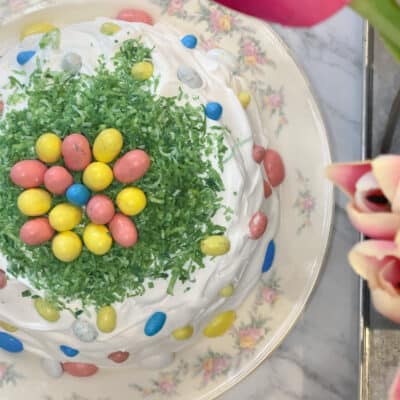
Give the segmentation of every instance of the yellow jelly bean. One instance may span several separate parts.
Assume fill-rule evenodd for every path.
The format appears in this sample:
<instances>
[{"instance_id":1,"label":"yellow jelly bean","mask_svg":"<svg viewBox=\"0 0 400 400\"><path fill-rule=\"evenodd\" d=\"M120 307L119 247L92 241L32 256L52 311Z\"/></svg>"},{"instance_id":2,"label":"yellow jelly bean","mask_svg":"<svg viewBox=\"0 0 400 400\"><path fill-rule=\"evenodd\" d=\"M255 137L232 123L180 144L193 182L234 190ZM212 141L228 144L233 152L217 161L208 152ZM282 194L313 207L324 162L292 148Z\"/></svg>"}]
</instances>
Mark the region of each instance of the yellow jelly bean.
<instances>
[{"instance_id":1,"label":"yellow jelly bean","mask_svg":"<svg viewBox=\"0 0 400 400\"><path fill-rule=\"evenodd\" d=\"M49 216L49 222L52 227L57 231L62 232L69 231L76 227L81 221L82 217L82 212L81 208L71 204L67 203L63 203L56 206L50 211Z\"/></svg>"},{"instance_id":2,"label":"yellow jelly bean","mask_svg":"<svg viewBox=\"0 0 400 400\"><path fill-rule=\"evenodd\" d=\"M60 316L60 314L58 310L51 304L47 301L41 298L38 298L34 300L34 306L41 317L50 322L55 322L59 320Z\"/></svg>"},{"instance_id":3,"label":"yellow jelly bean","mask_svg":"<svg viewBox=\"0 0 400 400\"><path fill-rule=\"evenodd\" d=\"M83 240L85 244L89 251L97 255L103 255L109 251L112 245L112 237L108 229L105 225L98 225L91 223L85 228L83 235Z\"/></svg>"},{"instance_id":4,"label":"yellow jelly bean","mask_svg":"<svg viewBox=\"0 0 400 400\"><path fill-rule=\"evenodd\" d=\"M172 335L175 339L180 341L187 340L192 337L194 330L192 326L189 325L181 328L179 328L177 329L172 332Z\"/></svg>"},{"instance_id":5,"label":"yellow jelly bean","mask_svg":"<svg viewBox=\"0 0 400 400\"><path fill-rule=\"evenodd\" d=\"M107 23L103 23L100 29L101 33L111 36L120 31L121 29L122 28L118 25L114 23L110 22L105 22Z\"/></svg>"},{"instance_id":6,"label":"yellow jelly bean","mask_svg":"<svg viewBox=\"0 0 400 400\"><path fill-rule=\"evenodd\" d=\"M154 70L153 64L152 63L147 61L145 61L134 64L131 70L131 74L134 79L136 80L143 81L151 78L153 74Z\"/></svg>"},{"instance_id":7,"label":"yellow jelly bean","mask_svg":"<svg viewBox=\"0 0 400 400\"><path fill-rule=\"evenodd\" d=\"M241 92L238 94L238 98L240 102L241 103L243 108L246 109L250 103L251 99L251 97L249 93L245 92Z\"/></svg>"},{"instance_id":8,"label":"yellow jelly bean","mask_svg":"<svg viewBox=\"0 0 400 400\"><path fill-rule=\"evenodd\" d=\"M37 34L41 34L47 33L52 31L57 28L56 27L50 23L46 22L42 22L40 23L36 23L26 27L22 31L20 36L21 40L29 36Z\"/></svg>"},{"instance_id":9,"label":"yellow jelly bean","mask_svg":"<svg viewBox=\"0 0 400 400\"><path fill-rule=\"evenodd\" d=\"M61 261L66 262L70 262L78 258L81 253L82 249L82 243L80 238L76 233L69 231L58 233L53 239L52 244L52 250L55 257Z\"/></svg>"},{"instance_id":10,"label":"yellow jelly bean","mask_svg":"<svg viewBox=\"0 0 400 400\"><path fill-rule=\"evenodd\" d=\"M214 256L220 256L226 254L230 249L230 243L229 239L224 236L218 235L210 236L201 242L200 247L201 245L201 250L205 255Z\"/></svg>"},{"instance_id":11,"label":"yellow jelly bean","mask_svg":"<svg viewBox=\"0 0 400 400\"><path fill-rule=\"evenodd\" d=\"M12 333L17 331L18 329L14 326L5 322L6 321L0 321L0 327L8 332Z\"/></svg>"},{"instance_id":12,"label":"yellow jelly bean","mask_svg":"<svg viewBox=\"0 0 400 400\"><path fill-rule=\"evenodd\" d=\"M39 216L47 213L51 207L51 197L49 193L43 189L39 189L35 188L26 190L19 195L17 203L19 209L24 215L31 216Z\"/></svg>"},{"instance_id":13,"label":"yellow jelly bean","mask_svg":"<svg viewBox=\"0 0 400 400\"><path fill-rule=\"evenodd\" d=\"M102 162L94 162L89 164L84 171L83 176L83 182L90 190L95 191L100 191L104 190L112 184L113 178L113 173L111 168L106 164Z\"/></svg>"},{"instance_id":14,"label":"yellow jelly bean","mask_svg":"<svg viewBox=\"0 0 400 400\"><path fill-rule=\"evenodd\" d=\"M61 150L62 142L60 138L56 134L52 133L45 133L40 136L36 142L35 148L39 159L46 163L55 163L60 159L61 155Z\"/></svg>"},{"instance_id":15,"label":"yellow jelly bean","mask_svg":"<svg viewBox=\"0 0 400 400\"><path fill-rule=\"evenodd\" d=\"M112 306L105 306L101 308L100 308L97 314L97 326L100 331L104 333L109 333L113 331L116 327L117 321L117 314L115 310Z\"/></svg>"},{"instance_id":16,"label":"yellow jelly bean","mask_svg":"<svg viewBox=\"0 0 400 400\"><path fill-rule=\"evenodd\" d=\"M203 331L204 335L211 338L221 336L227 332L230 329L236 318L236 313L233 311L227 311L222 313L215 317Z\"/></svg>"},{"instance_id":17,"label":"yellow jelly bean","mask_svg":"<svg viewBox=\"0 0 400 400\"><path fill-rule=\"evenodd\" d=\"M133 216L139 214L146 207L147 203L146 196L143 191L137 188L133 187L129 187L122 190L117 196L116 202L118 206L122 213L129 216Z\"/></svg>"},{"instance_id":18,"label":"yellow jelly bean","mask_svg":"<svg viewBox=\"0 0 400 400\"><path fill-rule=\"evenodd\" d=\"M101 132L97 137L93 145L93 154L95 159L102 162L107 163L111 162L117 157L121 150L123 145L123 138L121 133L116 129L106 129Z\"/></svg>"},{"instance_id":19,"label":"yellow jelly bean","mask_svg":"<svg viewBox=\"0 0 400 400\"><path fill-rule=\"evenodd\" d=\"M223 297L230 297L232 296L234 292L234 288L233 285L227 285L227 286L221 289L219 293L220 296Z\"/></svg>"}]
</instances>

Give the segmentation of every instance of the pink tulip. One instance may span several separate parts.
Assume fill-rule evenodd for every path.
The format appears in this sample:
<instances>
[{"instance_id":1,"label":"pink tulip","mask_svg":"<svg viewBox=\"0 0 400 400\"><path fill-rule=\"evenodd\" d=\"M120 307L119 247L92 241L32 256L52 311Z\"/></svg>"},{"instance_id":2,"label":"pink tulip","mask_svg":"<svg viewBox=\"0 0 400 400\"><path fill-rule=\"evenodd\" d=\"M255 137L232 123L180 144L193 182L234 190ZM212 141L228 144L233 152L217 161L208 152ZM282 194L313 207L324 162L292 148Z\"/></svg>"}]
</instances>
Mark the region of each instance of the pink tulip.
<instances>
[{"instance_id":1,"label":"pink tulip","mask_svg":"<svg viewBox=\"0 0 400 400\"><path fill-rule=\"evenodd\" d=\"M400 400L400 370L399 370L396 375L394 382L392 384L389 394L389 400Z\"/></svg>"}]
</instances>

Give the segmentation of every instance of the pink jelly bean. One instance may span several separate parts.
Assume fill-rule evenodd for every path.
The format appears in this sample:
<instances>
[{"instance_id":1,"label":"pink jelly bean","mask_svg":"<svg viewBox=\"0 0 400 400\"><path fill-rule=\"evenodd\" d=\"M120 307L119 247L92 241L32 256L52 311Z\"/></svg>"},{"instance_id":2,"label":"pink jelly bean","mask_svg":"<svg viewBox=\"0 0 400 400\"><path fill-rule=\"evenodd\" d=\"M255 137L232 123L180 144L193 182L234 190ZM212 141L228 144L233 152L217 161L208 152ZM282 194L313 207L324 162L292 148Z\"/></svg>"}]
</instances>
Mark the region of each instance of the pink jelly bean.
<instances>
[{"instance_id":1,"label":"pink jelly bean","mask_svg":"<svg viewBox=\"0 0 400 400\"><path fill-rule=\"evenodd\" d=\"M265 198L269 198L270 197L272 193L272 189L269 183L265 181L264 182L264 196Z\"/></svg>"},{"instance_id":2,"label":"pink jelly bean","mask_svg":"<svg viewBox=\"0 0 400 400\"><path fill-rule=\"evenodd\" d=\"M280 185L283 181L285 177L285 168L281 156L274 150L269 149L266 150L263 162L264 168L267 175L269 181L272 187L276 187Z\"/></svg>"},{"instance_id":3,"label":"pink jelly bean","mask_svg":"<svg viewBox=\"0 0 400 400\"><path fill-rule=\"evenodd\" d=\"M117 352L112 353L107 357L111 360L116 363L122 363L126 361L129 357L130 353L128 352L117 351Z\"/></svg>"},{"instance_id":4,"label":"pink jelly bean","mask_svg":"<svg viewBox=\"0 0 400 400\"><path fill-rule=\"evenodd\" d=\"M70 362L62 363L64 371L75 377L87 377L92 376L97 373L98 369L97 365L91 364L82 363Z\"/></svg>"},{"instance_id":5,"label":"pink jelly bean","mask_svg":"<svg viewBox=\"0 0 400 400\"><path fill-rule=\"evenodd\" d=\"M260 163L263 161L265 153L265 148L259 145L254 145L253 148L253 158L256 163Z\"/></svg>"},{"instance_id":6,"label":"pink jelly bean","mask_svg":"<svg viewBox=\"0 0 400 400\"><path fill-rule=\"evenodd\" d=\"M262 212L260 211L256 213L252 216L252 217L249 224L250 235L251 239L259 239L264 233L267 227L268 223L268 219L266 215Z\"/></svg>"},{"instance_id":7,"label":"pink jelly bean","mask_svg":"<svg viewBox=\"0 0 400 400\"><path fill-rule=\"evenodd\" d=\"M129 22L138 22L147 24L152 25L154 24L153 18L146 12L144 10L134 9L123 9L118 13L117 18L117 19L122 20Z\"/></svg>"},{"instance_id":8,"label":"pink jelly bean","mask_svg":"<svg viewBox=\"0 0 400 400\"><path fill-rule=\"evenodd\" d=\"M4 270L0 269L0 289L2 289L6 287L7 283L7 279L6 272Z\"/></svg>"}]
</instances>

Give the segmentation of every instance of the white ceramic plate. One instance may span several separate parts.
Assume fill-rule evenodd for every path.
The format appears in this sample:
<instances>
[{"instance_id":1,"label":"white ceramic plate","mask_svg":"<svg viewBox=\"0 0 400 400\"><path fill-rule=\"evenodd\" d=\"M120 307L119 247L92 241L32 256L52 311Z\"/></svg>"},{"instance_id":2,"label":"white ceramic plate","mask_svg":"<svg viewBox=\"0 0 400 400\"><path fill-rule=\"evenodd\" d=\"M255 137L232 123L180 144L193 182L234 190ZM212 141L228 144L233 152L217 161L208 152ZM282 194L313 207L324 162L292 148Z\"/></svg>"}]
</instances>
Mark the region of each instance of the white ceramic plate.
<instances>
[{"instance_id":1,"label":"white ceramic plate","mask_svg":"<svg viewBox=\"0 0 400 400\"><path fill-rule=\"evenodd\" d=\"M81 379L64 376L58 380L49 379L40 367L38 359L26 353L11 356L0 349L0 398L10 400L82 400L183 399L199 400L214 399L244 378L260 364L284 339L302 312L315 285L323 263L328 244L333 213L333 198L332 187L324 178L323 169L331 160L325 127L308 82L277 34L264 23L232 12L203 0L11 0L0 2L0 18L4 22L0 29L0 55L4 44L17 40L22 26L44 20L60 25L102 16L115 16L122 7L133 7L145 9L157 19L168 20L186 32L196 34L205 50L220 46L239 56L239 72L252 83L257 100L261 109L272 147L280 151L286 164L287 178L281 189L282 213L280 230L276 242L277 251L274 265L238 312L239 316L233 329L221 339L200 339L193 347L178 355L172 366L160 371L147 371L132 369L101 371L93 378Z\"/></svg>"}]
</instances>

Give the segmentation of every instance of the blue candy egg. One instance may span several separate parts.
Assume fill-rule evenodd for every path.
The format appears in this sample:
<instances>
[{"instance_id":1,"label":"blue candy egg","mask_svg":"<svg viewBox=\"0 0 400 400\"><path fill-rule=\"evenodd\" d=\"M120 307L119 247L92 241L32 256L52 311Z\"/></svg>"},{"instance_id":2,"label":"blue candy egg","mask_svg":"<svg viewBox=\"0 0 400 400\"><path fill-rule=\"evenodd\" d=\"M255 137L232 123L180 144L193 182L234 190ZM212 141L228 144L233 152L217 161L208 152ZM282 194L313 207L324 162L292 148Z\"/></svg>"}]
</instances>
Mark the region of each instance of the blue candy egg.
<instances>
[{"instance_id":1,"label":"blue candy egg","mask_svg":"<svg viewBox=\"0 0 400 400\"><path fill-rule=\"evenodd\" d=\"M23 65L24 65L27 63L35 56L36 52L37 51L30 50L29 51L25 51L19 52L17 56L17 60L18 64Z\"/></svg>"},{"instance_id":2,"label":"blue candy egg","mask_svg":"<svg viewBox=\"0 0 400 400\"><path fill-rule=\"evenodd\" d=\"M186 47L190 49L191 49L195 48L197 44L197 40L196 36L195 36L191 34L184 36L181 40L182 44Z\"/></svg>"},{"instance_id":3,"label":"blue candy egg","mask_svg":"<svg viewBox=\"0 0 400 400\"><path fill-rule=\"evenodd\" d=\"M76 337L80 340L84 342L88 343L92 342L96 340L98 336L98 332L94 326L89 322L82 320L78 320L73 323L72 329Z\"/></svg>"},{"instance_id":4,"label":"blue candy egg","mask_svg":"<svg viewBox=\"0 0 400 400\"><path fill-rule=\"evenodd\" d=\"M18 353L23 351L24 349L23 343L17 338L9 334L4 332L0 332L0 348L8 352L14 353Z\"/></svg>"},{"instance_id":5,"label":"blue candy egg","mask_svg":"<svg viewBox=\"0 0 400 400\"><path fill-rule=\"evenodd\" d=\"M150 317L146 323L144 330L145 334L148 336L153 336L160 332L164 325L166 321L167 317L165 313L161 312L156 312Z\"/></svg>"},{"instance_id":6,"label":"blue candy egg","mask_svg":"<svg viewBox=\"0 0 400 400\"><path fill-rule=\"evenodd\" d=\"M272 240L271 240L268 245L264 261L262 268L262 272L264 273L270 270L270 267L271 269L275 257L275 253L276 249L275 242Z\"/></svg>"},{"instance_id":7,"label":"blue candy egg","mask_svg":"<svg viewBox=\"0 0 400 400\"><path fill-rule=\"evenodd\" d=\"M75 349L68 346L62 345L61 344L60 349L67 357L74 357L78 355L79 353L79 351Z\"/></svg>"},{"instance_id":8,"label":"blue candy egg","mask_svg":"<svg viewBox=\"0 0 400 400\"><path fill-rule=\"evenodd\" d=\"M218 120L220 119L222 115L223 109L221 104L217 102L208 102L205 109L206 116L210 119L214 120Z\"/></svg>"},{"instance_id":9,"label":"blue candy egg","mask_svg":"<svg viewBox=\"0 0 400 400\"><path fill-rule=\"evenodd\" d=\"M66 193L66 198L67 196L68 201L75 205L82 206L87 204L90 198L91 194L89 190L85 185L81 184L72 184L68 189Z\"/></svg>"}]
</instances>

